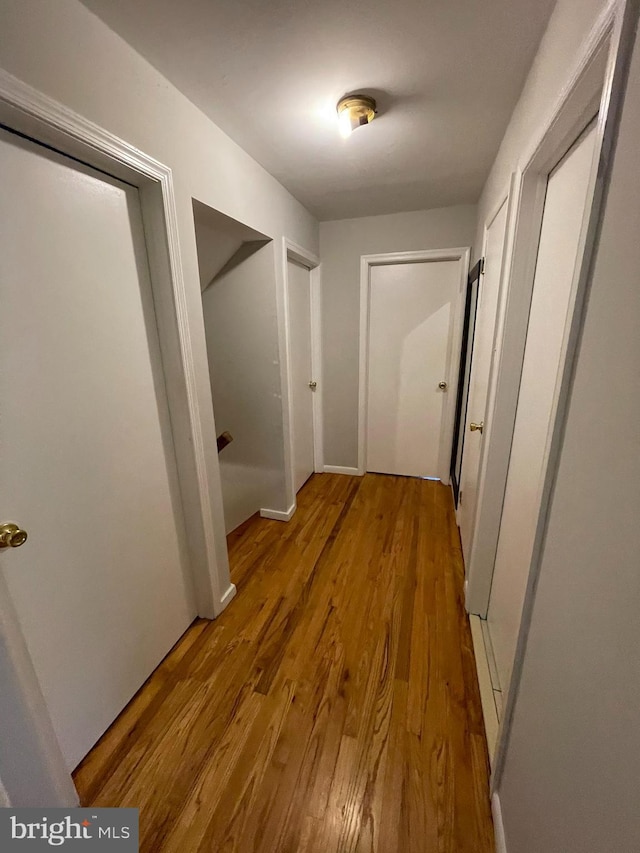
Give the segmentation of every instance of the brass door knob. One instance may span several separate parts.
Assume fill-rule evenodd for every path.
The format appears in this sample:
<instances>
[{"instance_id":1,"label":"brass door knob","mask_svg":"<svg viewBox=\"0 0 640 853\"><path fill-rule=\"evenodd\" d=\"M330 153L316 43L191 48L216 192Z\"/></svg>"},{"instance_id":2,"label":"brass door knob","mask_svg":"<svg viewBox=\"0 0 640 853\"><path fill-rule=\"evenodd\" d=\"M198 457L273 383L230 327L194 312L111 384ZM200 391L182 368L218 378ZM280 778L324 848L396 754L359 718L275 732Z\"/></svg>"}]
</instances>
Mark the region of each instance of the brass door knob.
<instances>
[{"instance_id":1,"label":"brass door knob","mask_svg":"<svg viewBox=\"0 0 640 853\"><path fill-rule=\"evenodd\" d=\"M481 423L470 422L469 428L471 432L479 431L482 435L484 426L484 421L479 422Z\"/></svg>"},{"instance_id":2,"label":"brass door knob","mask_svg":"<svg viewBox=\"0 0 640 853\"><path fill-rule=\"evenodd\" d=\"M448 389L448 384L447 382L443 380L438 383L438 387L439 389L444 391Z\"/></svg>"},{"instance_id":3,"label":"brass door knob","mask_svg":"<svg viewBox=\"0 0 640 853\"><path fill-rule=\"evenodd\" d=\"M28 537L27 532L14 523L5 523L0 525L0 548L15 548L19 547L25 543Z\"/></svg>"},{"instance_id":4,"label":"brass door knob","mask_svg":"<svg viewBox=\"0 0 640 853\"><path fill-rule=\"evenodd\" d=\"M310 381L308 384L308 385L310 389L315 390L317 387L317 382L315 381Z\"/></svg>"}]
</instances>

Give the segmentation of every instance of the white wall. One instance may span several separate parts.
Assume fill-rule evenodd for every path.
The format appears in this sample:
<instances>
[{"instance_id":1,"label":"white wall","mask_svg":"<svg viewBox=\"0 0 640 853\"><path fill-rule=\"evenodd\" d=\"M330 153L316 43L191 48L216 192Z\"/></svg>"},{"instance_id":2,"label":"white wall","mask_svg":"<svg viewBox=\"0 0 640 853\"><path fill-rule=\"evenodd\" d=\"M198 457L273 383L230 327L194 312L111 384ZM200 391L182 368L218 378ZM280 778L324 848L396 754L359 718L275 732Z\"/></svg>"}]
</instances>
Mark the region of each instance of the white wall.
<instances>
[{"instance_id":1,"label":"white wall","mask_svg":"<svg viewBox=\"0 0 640 853\"><path fill-rule=\"evenodd\" d=\"M285 505L287 500L284 471L284 444L278 360L278 333L274 284L274 244L270 243L215 280L202 294L215 418L218 431L229 430L234 440L219 456L226 527L229 532L262 508L277 509Z\"/></svg>"},{"instance_id":2,"label":"white wall","mask_svg":"<svg viewBox=\"0 0 640 853\"><path fill-rule=\"evenodd\" d=\"M640 848L640 810L638 806L638 781L640 777L640 441L640 240L640 171L638 167L638 140L640 136L640 40L636 40L635 53L597 254L569 410L521 680L499 791L509 853L636 853Z\"/></svg>"},{"instance_id":3,"label":"white wall","mask_svg":"<svg viewBox=\"0 0 640 853\"><path fill-rule=\"evenodd\" d=\"M192 208L192 197L278 240L284 235L314 252L318 251L317 222L286 190L117 35L76 0L56 0L55 4L38 0L3 0L0 33L0 66L31 85L171 167L174 177L180 242L187 289L188 315L197 374L197 404L201 413L208 470L207 475L216 517L216 554L221 567L227 564L218 463L208 373ZM280 288L283 275L281 259L276 256L276 282Z\"/></svg>"},{"instance_id":4,"label":"white wall","mask_svg":"<svg viewBox=\"0 0 640 853\"><path fill-rule=\"evenodd\" d=\"M324 447L324 464L357 468L359 336L360 256L367 254L447 248L472 245L477 210L472 204L429 210L320 223L320 250L322 261L322 282Z\"/></svg>"},{"instance_id":5,"label":"white wall","mask_svg":"<svg viewBox=\"0 0 640 853\"><path fill-rule=\"evenodd\" d=\"M244 243L259 240L266 241L266 236L207 206L194 199L193 208L197 253L201 290L205 290L212 280L228 263Z\"/></svg>"},{"instance_id":6,"label":"white wall","mask_svg":"<svg viewBox=\"0 0 640 853\"><path fill-rule=\"evenodd\" d=\"M558 0L555 7L517 104L513 113L479 201L475 248L476 257L481 250L483 229L486 218L493 211L508 188L510 177L524 154L539 136L541 128L545 126L562 89L568 80L581 46L591 30L599 14L606 4L606 0Z\"/></svg>"}]
</instances>

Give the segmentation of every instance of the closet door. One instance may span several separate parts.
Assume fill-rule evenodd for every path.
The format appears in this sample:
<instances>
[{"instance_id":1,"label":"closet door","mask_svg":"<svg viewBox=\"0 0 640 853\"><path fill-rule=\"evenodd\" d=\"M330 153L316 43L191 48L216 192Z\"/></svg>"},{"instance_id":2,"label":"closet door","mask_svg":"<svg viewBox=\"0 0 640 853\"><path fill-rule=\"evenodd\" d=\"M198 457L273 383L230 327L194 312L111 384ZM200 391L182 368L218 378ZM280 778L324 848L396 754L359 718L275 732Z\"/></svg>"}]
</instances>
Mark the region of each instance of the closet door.
<instances>
[{"instance_id":1,"label":"closet door","mask_svg":"<svg viewBox=\"0 0 640 853\"><path fill-rule=\"evenodd\" d=\"M192 621L194 611L179 542L184 541L179 500L175 490L176 469L137 189L4 131L0 135L1 296L0 333L0 387L3 403L0 425L0 457L3 484L0 522L16 522L29 533L21 547L0 550L0 564L67 766L73 769L117 716Z\"/></svg>"},{"instance_id":2,"label":"closet door","mask_svg":"<svg viewBox=\"0 0 640 853\"><path fill-rule=\"evenodd\" d=\"M588 190L596 134L594 126L582 135L549 176L541 232L518 403L488 614L488 626L502 691L506 691L510 680L532 554L544 472L543 465L559 371L561 352L567 323L571 290Z\"/></svg>"},{"instance_id":3,"label":"closet door","mask_svg":"<svg viewBox=\"0 0 640 853\"><path fill-rule=\"evenodd\" d=\"M370 276L366 471L381 473L447 479L450 459L445 450L451 437L444 432L456 308L459 288L459 262L450 260L389 264L372 266Z\"/></svg>"},{"instance_id":4,"label":"closet door","mask_svg":"<svg viewBox=\"0 0 640 853\"><path fill-rule=\"evenodd\" d=\"M485 240L485 263L478 290L478 303L468 404L464 426L464 454L462 460L460 487L463 499L459 502L458 517L464 557L468 564L470 560L479 483L482 445L484 439L483 432L479 430L470 431L470 423L483 423L486 417L489 387L489 379L494 351L506 232L508 203L506 199L487 228Z\"/></svg>"}]
</instances>

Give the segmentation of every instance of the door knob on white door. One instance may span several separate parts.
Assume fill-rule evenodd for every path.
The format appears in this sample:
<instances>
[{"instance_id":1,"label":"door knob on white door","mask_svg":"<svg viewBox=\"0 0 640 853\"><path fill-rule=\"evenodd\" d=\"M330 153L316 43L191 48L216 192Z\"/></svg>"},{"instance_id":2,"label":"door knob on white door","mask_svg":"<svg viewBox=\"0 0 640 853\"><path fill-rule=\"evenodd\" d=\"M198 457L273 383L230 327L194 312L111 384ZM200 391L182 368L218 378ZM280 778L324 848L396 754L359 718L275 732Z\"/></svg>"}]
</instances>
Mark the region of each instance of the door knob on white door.
<instances>
[{"instance_id":1,"label":"door knob on white door","mask_svg":"<svg viewBox=\"0 0 640 853\"><path fill-rule=\"evenodd\" d=\"M310 381L308 384L309 388L313 390L315 390L317 386L317 382L315 381Z\"/></svg>"},{"instance_id":2,"label":"door knob on white door","mask_svg":"<svg viewBox=\"0 0 640 853\"><path fill-rule=\"evenodd\" d=\"M479 431L482 435L484 426L484 421L479 422L481 423L470 422L469 428L471 432Z\"/></svg>"},{"instance_id":3,"label":"door knob on white door","mask_svg":"<svg viewBox=\"0 0 640 853\"><path fill-rule=\"evenodd\" d=\"M439 389L444 391L448 389L448 383L443 380L438 383L438 387Z\"/></svg>"},{"instance_id":4,"label":"door knob on white door","mask_svg":"<svg viewBox=\"0 0 640 853\"><path fill-rule=\"evenodd\" d=\"M19 547L25 543L27 539L27 532L14 523L8 523L0 524L0 549L7 548L14 548Z\"/></svg>"}]
</instances>

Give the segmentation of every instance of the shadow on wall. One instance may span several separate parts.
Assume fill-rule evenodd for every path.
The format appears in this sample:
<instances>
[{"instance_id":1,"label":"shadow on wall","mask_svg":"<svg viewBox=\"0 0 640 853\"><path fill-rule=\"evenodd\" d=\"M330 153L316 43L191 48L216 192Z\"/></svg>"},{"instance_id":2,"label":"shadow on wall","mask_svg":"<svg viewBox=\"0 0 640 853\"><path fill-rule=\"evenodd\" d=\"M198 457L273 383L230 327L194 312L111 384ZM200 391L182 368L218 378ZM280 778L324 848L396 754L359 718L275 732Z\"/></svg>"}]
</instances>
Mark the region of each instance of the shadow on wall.
<instances>
[{"instance_id":1,"label":"shadow on wall","mask_svg":"<svg viewBox=\"0 0 640 853\"><path fill-rule=\"evenodd\" d=\"M271 238L193 199L193 206L211 387L217 433L228 431L234 439L219 455L226 531L229 532L259 510L286 507L284 452L276 300L275 258Z\"/></svg>"}]
</instances>

